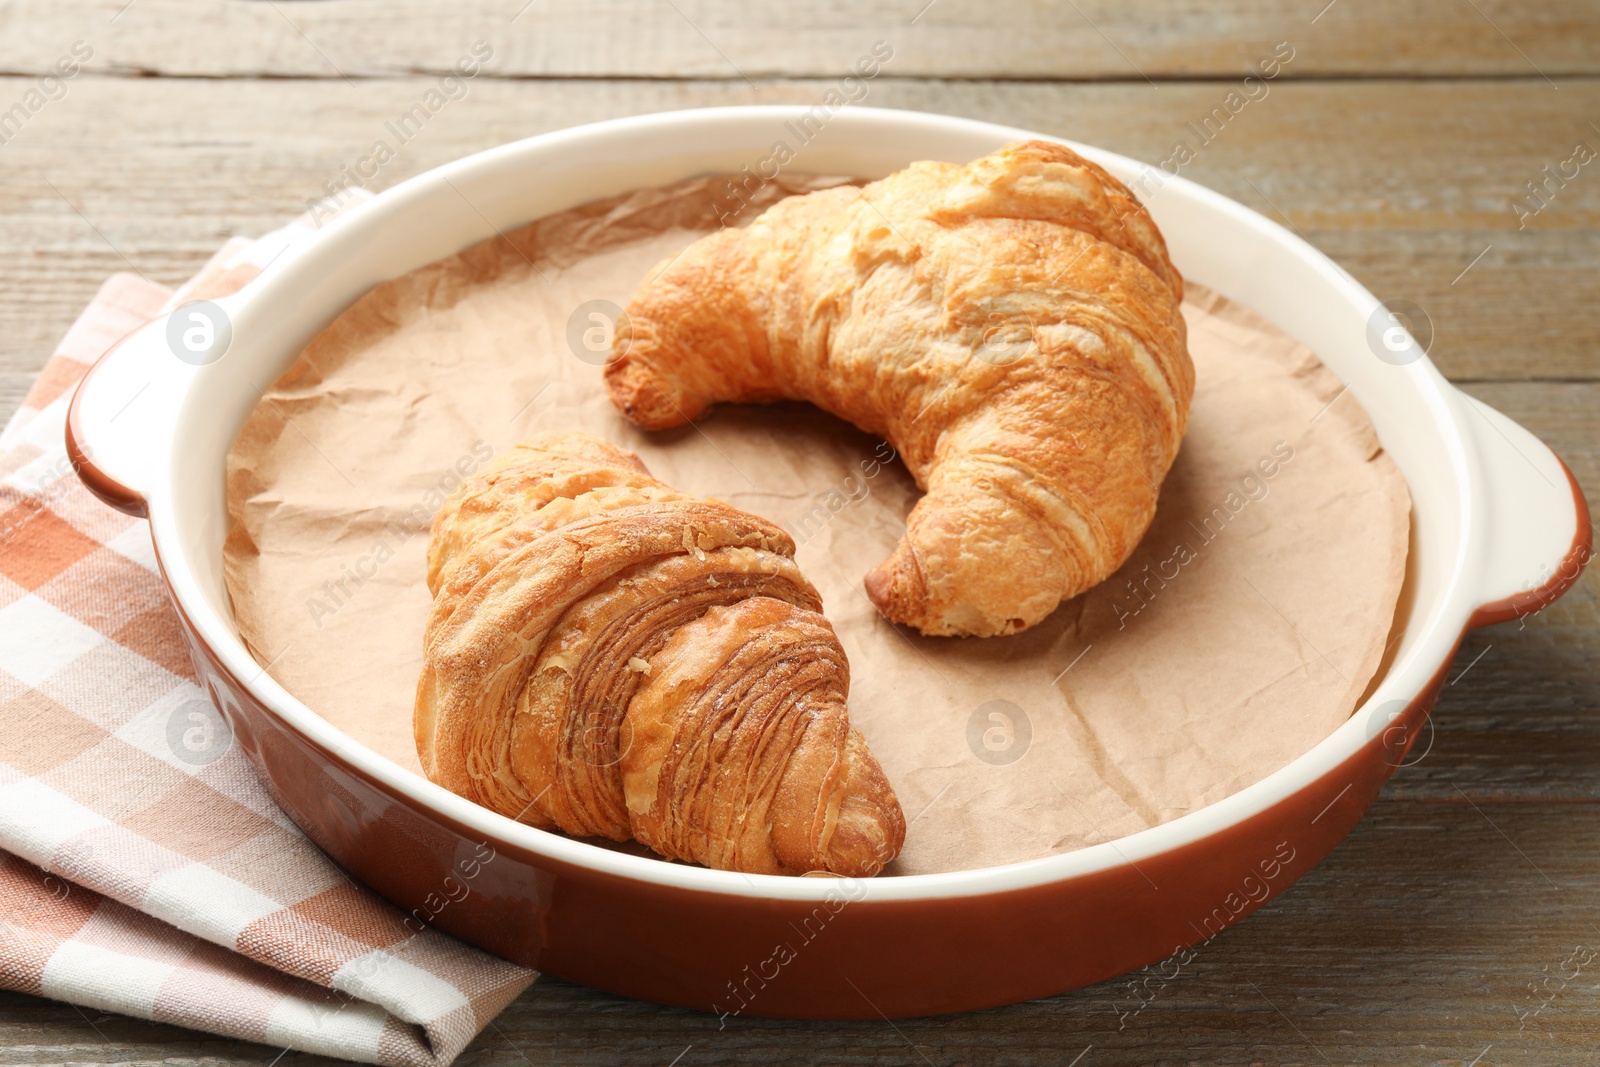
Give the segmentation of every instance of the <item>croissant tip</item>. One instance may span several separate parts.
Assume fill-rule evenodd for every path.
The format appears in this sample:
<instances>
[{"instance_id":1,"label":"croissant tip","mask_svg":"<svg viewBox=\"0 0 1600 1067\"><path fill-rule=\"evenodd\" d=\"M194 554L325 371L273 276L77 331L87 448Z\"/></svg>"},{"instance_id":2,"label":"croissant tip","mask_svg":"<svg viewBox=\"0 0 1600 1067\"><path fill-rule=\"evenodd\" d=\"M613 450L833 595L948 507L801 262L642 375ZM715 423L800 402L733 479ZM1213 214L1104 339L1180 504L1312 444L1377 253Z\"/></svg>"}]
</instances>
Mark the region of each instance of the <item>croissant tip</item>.
<instances>
[{"instance_id":1,"label":"croissant tip","mask_svg":"<svg viewBox=\"0 0 1600 1067\"><path fill-rule=\"evenodd\" d=\"M852 798L846 801L831 839L820 858L822 870L841 877L873 877L899 854L903 846L906 828L903 812L891 793L886 802L878 797Z\"/></svg>"},{"instance_id":2,"label":"croissant tip","mask_svg":"<svg viewBox=\"0 0 1600 1067\"><path fill-rule=\"evenodd\" d=\"M860 733L852 728L845 751L844 792L831 833L819 849L816 858L821 869L841 877L873 877L898 856L904 844L907 827L903 811L885 773Z\"/></svg>"},{"instance_id":3,"label":"croissant tip","mask_svg":"<svg viewBox=\"0 0 1600 1067\"><path fill-rule=\"evenodd\" d=\"M929 621L926 617L929 597L927 585L915 556L902 544L895 552L866 575L863 582L868 598L884 617L894 623L912 626L926 632Z\"/></svg>"},{"instance_id":4,"label":"croissant tip","mask_svg":"<svg viewBox=\"0 0 1600 1067\"><path fill-rule=\"evenodd\" d=\"M629 421L647 430L665 430L688 424L700 412L685 410L692 405L681 397L675 401L668 389L658 377L640 363L623 356L607 366L605 373L605 385L612 403Z\"/></svg>"}]
</instances>

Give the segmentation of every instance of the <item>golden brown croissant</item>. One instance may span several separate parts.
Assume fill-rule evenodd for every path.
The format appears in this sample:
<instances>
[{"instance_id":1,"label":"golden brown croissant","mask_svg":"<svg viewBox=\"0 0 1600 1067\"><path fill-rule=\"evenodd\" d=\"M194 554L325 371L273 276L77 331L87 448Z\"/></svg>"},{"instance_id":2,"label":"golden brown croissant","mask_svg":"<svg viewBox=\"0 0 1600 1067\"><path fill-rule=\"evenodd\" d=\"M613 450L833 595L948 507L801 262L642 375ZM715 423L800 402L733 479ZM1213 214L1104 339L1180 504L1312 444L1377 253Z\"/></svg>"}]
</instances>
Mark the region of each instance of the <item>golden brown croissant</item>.
<instances>
[{"instance_id":1,"label":"golden brown croissant","mask_svg":"<svg viewBox=\"0 0 1600 1067\"><path fill-rule=\"evenodd\" d=\"M815 590L793 562L793 539L771 523L722 503L680 493L651 477L637 456L596 437L569 433L537 435L497 458L483 474L460 485L435 518L428 556L428 582L434 597L414 715L419 756L428 778L486 807L539 827L644 843L664 856L747 873L873 875L900 852L906 822L886 776L847 717L848 665Z\"/></svg>"},{"instance_id":2,"label":"golden brown croissant","mask_svg":"<svg viewBox=\"0 0 1600 1067\"><path fill-rule=\"evenodd\" d=\"M697 241L642 286L630 304L605 376L612 400L633 421L652 430L682 425L718 402L808 401L892 442L926 496L914 507L897 550L866 577L867 592L885 616L932 634L996 635L1021 631L1114 571L1129 555L1152 520L1160 483L1178 452L1194 388L1181 311L1182 281L1151 218L1122 183L1060 144L1032 141L1011 144L966 166L924 161L862 188L839 187L783 200L743 229L724 229Z\"/></svg>"}]
</instances>

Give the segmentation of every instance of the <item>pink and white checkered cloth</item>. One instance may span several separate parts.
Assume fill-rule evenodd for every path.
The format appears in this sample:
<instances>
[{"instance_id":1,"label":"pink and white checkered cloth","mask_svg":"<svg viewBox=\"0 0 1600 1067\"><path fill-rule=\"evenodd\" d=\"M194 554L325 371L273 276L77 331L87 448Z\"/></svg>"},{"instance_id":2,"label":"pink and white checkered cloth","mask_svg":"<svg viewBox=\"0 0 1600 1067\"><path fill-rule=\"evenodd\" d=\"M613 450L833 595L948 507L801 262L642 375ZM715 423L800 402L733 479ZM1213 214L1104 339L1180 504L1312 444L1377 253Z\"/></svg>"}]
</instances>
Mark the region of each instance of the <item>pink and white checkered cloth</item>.
<instances>
[{"instance_id":1,"label":"pink and white checkered cloth","mask_svg":"<svg viewBox=\"0 0 1600 1067\"><path fill-rule=\"evenodd\" d=\"M342 873L275 807L197 684L149 544L147 525L102 505L77 482L64 452L63 425L72 388L98 356L133 328L181 300L235 291L307 226L303 221L258 242L233 241L178 294L129 274L112 277L72 328L0 438L0 987L302 1051L382 1064L447 1065L536 975L417 925Z\"/></svg>"}]
</instances>

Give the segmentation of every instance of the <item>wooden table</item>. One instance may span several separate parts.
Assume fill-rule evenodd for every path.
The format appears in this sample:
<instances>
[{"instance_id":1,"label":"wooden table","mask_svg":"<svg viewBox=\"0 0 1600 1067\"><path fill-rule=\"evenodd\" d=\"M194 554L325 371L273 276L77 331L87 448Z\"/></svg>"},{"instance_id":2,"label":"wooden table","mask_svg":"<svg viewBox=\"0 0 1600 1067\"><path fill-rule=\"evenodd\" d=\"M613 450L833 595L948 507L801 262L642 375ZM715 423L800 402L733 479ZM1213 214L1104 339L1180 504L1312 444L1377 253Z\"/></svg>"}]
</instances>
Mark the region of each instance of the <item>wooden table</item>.
<instances>
[{"instance_id":1,"label":"wooden table","mask_svg":"<svg viewBox=\"0 0 1600 1067\"><path fill-rule=\"evenodd\" d=\"M1551 442L1587 486L1600 486L1600 159L1531 200L1528 191L1585 145L1600 148L1600 7L1580 0L1226 0L1210 4L1152 0L831 0L807 5L728 0L540 0L267 2L151 0L14 0L0 8L0 112L21 99L80 40L93 59L17 128L0 128L0 415L8 415L56 341L108 273L132 269L169 285L187 278L228 235L261 233L298 213L481 41L494 56L368 183L378 188L487 145L597 119L675 108L759 102L813 103L879 39L895 51L859 106L927 109L1051 131L1159 163L1237 88L1251 64L1292 49L1292 59L1198 151L1183 173L1294 227L1383 298L1414 301L1434 324L1433 358L1449 377ZM947 1018L830 1024L714 1019L541 980L474 1043L462 1063L1079 1063L1600 1064L1600 963L1575 977L1563 962L1600 939L1600 573L1592 569L1577 589L1533 620L1477 632L1462 649L1425 740L1348 842L1288 893L1205 948L1195 966L1134 1017L1120 982L1004 1009ZM0 995L0 1064L180 1060L267 1063L279 1052L18 995Z\"/></svg>"}]
</instances>

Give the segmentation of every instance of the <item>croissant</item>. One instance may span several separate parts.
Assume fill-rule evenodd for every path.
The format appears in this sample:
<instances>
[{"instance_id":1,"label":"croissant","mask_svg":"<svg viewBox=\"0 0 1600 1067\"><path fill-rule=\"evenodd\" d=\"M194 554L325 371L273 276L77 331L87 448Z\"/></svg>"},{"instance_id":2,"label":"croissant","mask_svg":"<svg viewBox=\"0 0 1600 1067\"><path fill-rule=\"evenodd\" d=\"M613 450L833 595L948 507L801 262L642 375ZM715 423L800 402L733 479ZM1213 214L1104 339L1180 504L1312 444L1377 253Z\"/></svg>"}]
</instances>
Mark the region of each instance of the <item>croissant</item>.
<instances>
[{"instance_id":1,"label":"croissant","mask_svg":"<svg viewBox=\"0 0 1600 1067\"><path fill-rule=\"evenodd\" d=\"M724 229L699 239L640 286L619 326L605 378L613 403L642 428L663 429L691 422L715 403L804 399L890 441L924 492L895 551L866 576L866 591L885 617L934 635L999 635L1023 630L1113 572L1134 549L1153 517L1160 484L1178 452L1195 384L1180 307L1183 285L1152 219L1125 186L1059 143L1016 142L965 166L923 161L864 187L844 186L784 199L743 229Z\"/></svg>"},{"instance_id":2,"label":"croissant","mask_svg":"<svg viewBox=\"0 0 1600 1067\"><path fill-rule=\"evenodd\" d=\"M793 561L794 542L778 526L723 503L683 494L652 478L638 457L599 438L569 433L539 435L519 444L455 490L435 518L428 550L428 585L434 596L413 718L419 755L428 778L481 805L534 826L645 844L663 856L746 873L873 875L900 852L907 826L886 775L847 716L848 663L814 589Z\"/></svg>"}]
</instances>

